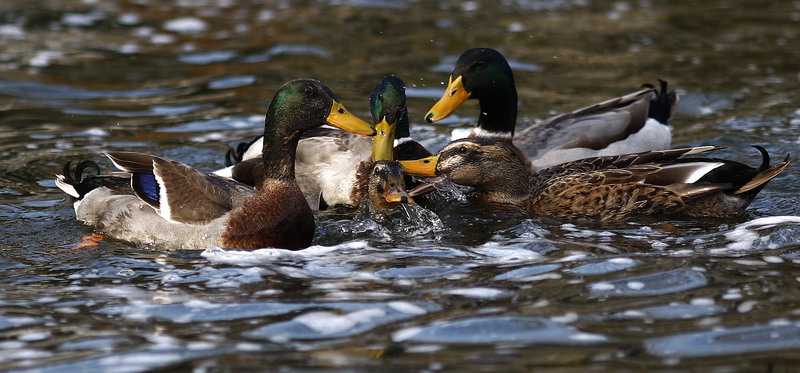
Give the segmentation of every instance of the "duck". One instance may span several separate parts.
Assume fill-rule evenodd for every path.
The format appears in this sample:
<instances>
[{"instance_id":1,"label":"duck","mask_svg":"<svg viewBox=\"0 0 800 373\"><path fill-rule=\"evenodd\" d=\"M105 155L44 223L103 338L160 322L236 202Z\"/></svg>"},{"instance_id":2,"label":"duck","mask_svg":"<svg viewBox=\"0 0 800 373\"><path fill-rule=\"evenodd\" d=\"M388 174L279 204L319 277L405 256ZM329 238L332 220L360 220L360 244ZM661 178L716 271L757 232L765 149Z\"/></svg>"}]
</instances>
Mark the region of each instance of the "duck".
<instances>
[{"instance_id":1,"label":"duck","mask_svg":"<svg viewBox=\"0 0 800 373\"><path fill-rule=\"evenodd\" d=\"M357 207L368 194L370 180L377 183L382 178L370 178L374 163L380 160L390 162L396 159L414 159L432 155L422 145L410 138L410 130L406 104L405 85L400 78L390 75L383 78L370 94L370 112L377 134L372 138L357 135L336 129L318 128L307 132L299 143L296 161L297 178L301 189L313 211L335 206ZM256 187L263 174L263 164L258 157L253 157L253 148L261 147L263 139L259 137L248 143L241 143L226 153L226 161L234 164L215 173ZM384 190L392 189L383 185Z\"/></svg>"},{"instance_id":2,"label":"duck","mask_svg":"<svg viewBox=\"0 0 800 373\"><path fill-rule=\"evenodd\" d=\"M79 162L73 174L68 163L56 177L56 185L73 199L77 219L114 238L161 249L203 249L213 246L244 249L271 247L294 250L308 247L312 241L315 229L314 216L295 179L295 156L298 143L303 133L311 129L327 124L358 134L370 136L375 134L374 128L349 112L326 85L316 79L296 79L286 83L277 91L266 113L262 157L263 177L258 188L210 173L205 173L183 163L148 154L118 151L104 153L120 171L102 175L92 175L85 172L90 169L99 174L99 167L93 161Z\"/></svg>"},{"instance_id":3,"label":"duck","mask_svg":"<svg viewBox=\"0 0 800 373\"><path fill-rule=\"evenodd\" d=\"M399 161L385 160L379 160L374 162L368 179L366 196L361 204L368 213L375 214L394 209L402 204L415 204L415 202L408 193L405 186L405 177L404 170Z\"/></svg>"},{"instance_id":4,"label":"duck","mask_svg":"<svg viewBox=\"0 0 800 373\"><path fill-rule=\"evenodd\" d=\"M647 83L637 91L553 117L539 122L515 134L517 115L517 94L513 73L505 57L499 52L490 48L473 48L464 52L457 61L442 96L425 115L426 122L433 123L446 118L468 99L478 99L480 110L477 124L468 137L485 137L508 142L516 146L520 154L529 159L533 171L574 160L599 156L614 155L669 148L671 144L671 127L669 123L675 112L679 99L675 91L667 89L667 82L659 80L659 89Z\"/></svg>"},{"instance_id":5,"label":"duck","mask_svg":"<svg viewBox=\"0 0 800 373\"><path fill-rule=\"evenodd\" d=\"M790 164L789 155L782 161L770 166L770 156L763 147L755 146L762 155L762 165L755 167L729 160L691 156L724 148L724 146L702 146L588 158L561 164L530 173L525 162L511 146L504 142L485 138L467 138L451 142L433 156L413 161L400 161L406 173L425 177L442 176L457 184L472 187L474 191L473 201L487 206L494 210L514 210L531 217L545 217L565 221L608 221L623 220L639 216L684 215L694 217L729 217L741 214L766 184ZM424 191L412 190L408 194L415 196Z\"/></svg>"}]
</instances>

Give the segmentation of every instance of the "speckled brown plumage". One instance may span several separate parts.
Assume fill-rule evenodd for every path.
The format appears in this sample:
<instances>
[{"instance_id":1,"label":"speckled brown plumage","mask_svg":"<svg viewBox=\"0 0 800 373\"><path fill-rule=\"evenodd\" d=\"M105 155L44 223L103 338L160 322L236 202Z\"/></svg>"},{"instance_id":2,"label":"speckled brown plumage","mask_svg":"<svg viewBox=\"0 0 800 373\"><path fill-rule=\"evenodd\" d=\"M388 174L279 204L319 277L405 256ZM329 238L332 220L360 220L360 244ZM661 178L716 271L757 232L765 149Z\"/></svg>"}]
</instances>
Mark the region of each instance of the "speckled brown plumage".
<instances>
[{"instance_id":1,"label":"speckled brown plumage","mask_svg":"<svg viewBox=\"0 0 800 373\"><path fill-rule=\"evenodd\" d=\"M350 199L354 201L354 205L361 202L368 193L369 181L369 177L374 165L374 162L369 161L359 162L356 168L355 175L355 183L353 188L350 193L351 193Z\"/></svg>"},{"instance_id":2,"label":"speckled brown plumage","mask_svg":"<svg viewBox=\"0 0 800 373\"><path fill-rule=\"evenodd\" d=\"M741 213L763 187L789 165L789 158L769 166L769 156L763 148L757 147L764 159L760 167L754 168L737 162L711 158L680 158L684 156L721 149L713 146L686 148L584 159L555 166L530 174L524 171L525 162L511 146L488 139L465 139L451 143L439 152L436 167L437 173L445 175L456 183L474 187L479 200L495 204L506 204L509 209L523 209L531 216L544 216L564 220L611 221L646 215L732 216Z\"/></svg>"}]
</instances>

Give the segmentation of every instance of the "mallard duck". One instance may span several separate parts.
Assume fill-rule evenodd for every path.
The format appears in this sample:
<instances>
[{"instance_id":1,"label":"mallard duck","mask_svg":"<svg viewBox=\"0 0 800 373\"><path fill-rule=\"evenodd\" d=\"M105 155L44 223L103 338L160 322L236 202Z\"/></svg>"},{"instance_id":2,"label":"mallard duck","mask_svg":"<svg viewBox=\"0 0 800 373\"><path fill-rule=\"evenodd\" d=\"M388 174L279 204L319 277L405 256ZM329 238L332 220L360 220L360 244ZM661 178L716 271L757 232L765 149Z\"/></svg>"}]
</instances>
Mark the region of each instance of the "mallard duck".
<instances>
[{"instance_id":1,"label":"mallard duck","mask_svg":"<svg viewBox=\"0 0 800 373\"><path fill-rule=\"evenodd\" d=\"M299 143L296 162L298 183L312 209L328 206L358 206L367 194L373 160L414 159L430 155L421 145L410 139L408 116L406 106L405 86L401 79L394 76L386 76L376 87L370 95L370 111L378 134L372 139L338 130L321 128L309 131ZM257 185L261 177L263 164L258 158L249 158L253 153L251 149L261 147L262 139L258 138L249 144L241 144L227 154L226 158L239 162L232 167L215 172L250 185Z\"/></svg>"},{"instance_id":2,"label":"mallard duck","mask_svg":"<svg viewBox=\"0 0 800 373\"><path fill-rule=\"evenodd\" d=\"M405 188L405 176L403 168L398 161L379 160L374 162L367 184L367 194L364 200L366 209L370 212L378 212L391 209L398 206L400 203L413 204L413 200L408 194Z\"/></svg>"},{"instance_id":3,"label":"mallard duck","mask_svg":"<svg viewBox=\"0 0 800 373\"><path fill-rule=\"evenodd\" d=\"M540 216L566 220L584 220L607 221L645 215L680 214L692 216L724 217L740 214L768 182L789 165L789 157L771 166L768 153L762 147L756 146L763 158L761 166L754 168L738 162L713 158L679 158L723 148L719 146L696 147L589 158L553 166L532 174L528 172L525 162L511 146L491 139L475 138L454 141L439 151L437 155L414 161L401 161L407 173L420 176L444 175L455 183L473 187L478 201L491 204L493 208L518 209L531 216Z\"/></svg>"},{"instance_id":4,"label":"mallard duck","mask_svg":"<svg viewBox=\"0 0 800 373\"><path fill-rule=\"evenodd\" d=\"M348 112L325 85L314 79L298 79L286 83L275 95L266 114L264 133L263 163L264 177L257 189L233 180L202 172L182 163L151 155L127 152L106 152L113 165L126 172L103 176L87 177L81 174L88 168L99 168L93 163L79 163L74 176L69 171L69 164L56 178L57 186L75 199L76 218L115 238L166 249L202 249L213 245L234 248L275 247L289 249L305 248L311 244L315 228L314 217L295 180L295 154L298 142L305 131L327 123L351 132L366 135L375 135L374 129Z\"/></svg>"},{"instance_id":5,"label":"mallard duck","mask_svg":"<svg viewBox=\"0 0 800 373\"><path fill-rule=\"evenodd\" d=\"M589 157L621 154L669 148L671 141L671 129L668 123L677 106L678 96L674 91L667 91L667 83L660 80L660 90L646 84L641 90L616 98L544 120L515 134L517 114L517 94L512 71L504 57L498 51L488 48L476 48L465 51L457 61L444 94L424 117L429 124L446 118L468 99L477 99L481 108L477 125L469 137L484 137L511 142L531 161L531 166L535 170L570 161Z\"/></svg>"}]
</instances>

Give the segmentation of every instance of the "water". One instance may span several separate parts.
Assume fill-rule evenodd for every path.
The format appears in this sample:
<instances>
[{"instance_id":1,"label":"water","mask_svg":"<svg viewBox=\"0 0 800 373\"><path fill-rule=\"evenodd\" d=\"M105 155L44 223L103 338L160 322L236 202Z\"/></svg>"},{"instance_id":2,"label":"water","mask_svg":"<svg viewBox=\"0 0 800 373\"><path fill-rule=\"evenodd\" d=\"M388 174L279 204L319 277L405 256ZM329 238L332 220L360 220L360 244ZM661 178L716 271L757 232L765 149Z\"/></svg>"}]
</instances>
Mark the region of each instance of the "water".
<instances>
[{"instance_id":1,"label":"water","mask_svg":"<svg viewBox=\"0 0 800 373\"><path fill-rule=\"evenodd\" d=\"M751 143L764 145L775 159L800 153L799 5L795 2L717 1L682 3L651 1L441 1L318 1L314 2L146 1L9 1L0 2L0 332L0 371L194 371L275 370L376 371L503 370L605 371L678 370L713 371L793 371L800 351L800 291L797 267L800 263L800 172L795 164L770 183L741 219L651 220L586 226L540 219L494 218L436 201L437 217L411 209L382 222L334 213L320 214L315 246L299 252L265 249L245 252L215 248L197 252L143 250L111 239L96 248L70 249L93 230L76 222L70 205L51 179L67 160L96 159L105 149L150 152L211 170L222 166L226 148L260 133L266 104L280 85L296 77L316 77L328 83L348 108L367 119L368 94L383 75L393 72L408 83L413 136L434 151L446 143L451 131L467 128L478 112L473 102L442 125L425 125L421 118L441 91L452 62L466 47L489 46L499 49L513 62L520 94L521 125L630 91L657 78L668 80L683 96L675 126L674 146L720 144L731 146L714 155L758 165Z\"/></svg>"}]
</instances>

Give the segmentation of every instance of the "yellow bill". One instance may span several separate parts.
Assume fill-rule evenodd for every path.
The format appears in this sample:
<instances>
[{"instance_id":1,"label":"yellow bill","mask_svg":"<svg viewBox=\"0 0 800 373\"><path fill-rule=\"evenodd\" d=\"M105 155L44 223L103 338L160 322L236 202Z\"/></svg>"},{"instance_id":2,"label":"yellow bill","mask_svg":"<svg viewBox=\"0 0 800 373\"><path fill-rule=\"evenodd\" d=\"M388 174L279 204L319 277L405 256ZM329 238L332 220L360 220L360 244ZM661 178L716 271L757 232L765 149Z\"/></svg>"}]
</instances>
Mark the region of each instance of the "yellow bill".
<instances>
[{"instance_id":1,"label":"yellow bill","mask_svg":"<svg viewBox=\"0 0 800 373\"><path fill-rule=\"evenodd\" d=\"M443 95L426 114L425 119L429 124L443 119L451 114L471 96L471 93L466 90L463 84L461 75L453 81L452 76L451 76L447 87Z\"/></svg>"},{"instance_id":2,"label":"yellow bill","mask_svg":"<svg viewBox=\"0 0 800 373\"><path fill-rule=\"evenodd\" d=\"M388 123L385 118L376 125L376 134L373 139L372 160L377 161L383 160L392 161L394 153L394 146L396 123Z\"/></svg>"},{"instance_id":3,"label":"yellow bill","mask_svg":"<svg viewBox=\"0 0 800 373\"><path fill-rule=\"evenodd\" d=\"M376 134L375 129L369 124L350 113L341 103L334 101L331 110L326 119L327 124L334 126L343 130L357 134L371 136Z\"/></svg>"},{"instance_id":4,"label":"yellow bill","mask_svg":"<svg viewBox=\"0 0 800 373\"><path fill-rule=\"evenodd\" d=\"M404 173L414 176L429 177L436 176L436 166L438 161L439 155L434 155L432 156L416 160L399 161L404 169Z\"/></svg>"}]
</instances>

